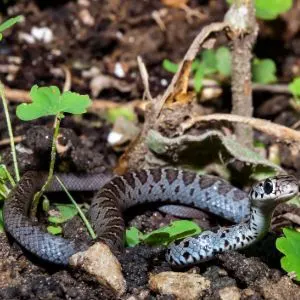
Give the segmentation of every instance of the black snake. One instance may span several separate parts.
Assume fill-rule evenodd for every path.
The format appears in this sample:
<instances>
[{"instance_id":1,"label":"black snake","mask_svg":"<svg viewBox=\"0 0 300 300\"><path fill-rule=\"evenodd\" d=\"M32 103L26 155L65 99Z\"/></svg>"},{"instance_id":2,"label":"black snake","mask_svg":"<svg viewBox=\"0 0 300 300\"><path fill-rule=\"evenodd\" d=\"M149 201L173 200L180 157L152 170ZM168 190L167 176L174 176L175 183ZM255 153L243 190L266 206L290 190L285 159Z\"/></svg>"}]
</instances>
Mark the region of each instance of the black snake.
<instances>
[{"instance_id":1,"label":"black snake","mask_svg":"<svg viewBox=\"0 0 300 300\"><path fill-rule=\"evenodd\" d=\"M100 190L95 196L90 207L89 214L90 221L99 239L115 249L122 249L125 226L121 212L137 204L160 202L164 204L178 204L185 205L213 213L238 224L234 226L220 229L216 232L206 231L195 237L190 237L178 242L171 243L167 250L167 260L174 265L183 265L192 264L210 259L220 252L246 247L259 239L268 231L272 214L277 204L288 200L298 193L298 182L293 176L282 175L264 180L253 186L249 196L244 192L234 187L224 180L217 177L206 175L199 175L194 172L171 168L142 170L115 177L109 181L102 174L85 177L80 180L76 177L67 177L64 181L69 190L94 190L102 186ZM78 251L85 250L88 246L79 243L49 234L44 232L39 225L35 224L27 217L29 208L34 194L41 188L46 176L38 172L30 171L25 174L17 185L11 192L5 202L3 214L6 231L25 249L47 262L68 266L69 258ZM57 184L53 184L50 190L58 190Z\"/></svg>"}]
</instances>

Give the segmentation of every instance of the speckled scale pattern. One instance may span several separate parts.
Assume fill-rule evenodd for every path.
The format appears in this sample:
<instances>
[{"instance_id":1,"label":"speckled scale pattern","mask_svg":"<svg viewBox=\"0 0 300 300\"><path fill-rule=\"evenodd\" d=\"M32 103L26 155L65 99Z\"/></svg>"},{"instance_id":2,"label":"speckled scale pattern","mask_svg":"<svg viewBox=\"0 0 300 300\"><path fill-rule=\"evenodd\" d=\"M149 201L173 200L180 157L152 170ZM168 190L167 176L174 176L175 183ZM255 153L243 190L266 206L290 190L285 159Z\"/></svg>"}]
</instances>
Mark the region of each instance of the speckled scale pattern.
<instances>
[{"instance_id":1,"label":"speckled scale pattern","mask_svg":"<svg viewBox=\"0 0 300 300\"><path fill-rule=\"evenodd\" d=\"M196 237L187 238L182 241L172 243L167 250L166 257L169 263L173 265L184 265L193 264L210 260L217 254L226 251L241 249L245 246L249 246L250 241L255 241L254 234L250 232L248 223L245 223L226 228L220 228L217 232L205 231Z\"/></svg>"},{"instance_id":2,"label":"speckled scale pattern","mask_svg":"<svg viewBox=\"0 0 300 300\"><path fill-rule=\"evenodd\" d=\"M117 176L103 186L108 177L97 173L83 184L81 179L77 177L64 177L64 183L69 190L89 190L93 190L96 186L98 180L101 189L95 196L90 207L89 214L90 219L99 239L105 242L114 249L122 248L125 227L121 212L137 204L160 202L164 204L181 204L204 210L241 224L228 228L221 228L217 232L207 231L196 237L189 238L171 245L167 251L167 260L174 265L184 265L207 260L211 258L217 253L227 250L239 249L250 244L261 237L267 231L275 205L271 194L260 197L266 187L260 184L251 192L253 205L250 219L250 202L247 194L239 190L220 178L206 175L200 176L193 172L174 169L151 169L128 173L123 176ZM61 265L68 265L69 257L78 252L88 247L82 244L78 245L71 241L45 233L39 225L33 223L27 216L29 206L36 191L40 189L45 179L45 174L34 172L27 172L10 194L4 205L4 222L6 231L22 246L27 250L46 261ZM274 194L289 196L294 195L298 190L298 185L295 179L290 177L283 177L266 183L274 185ZM57 186L53 186L52 190L58 190Z\"/></svg>"},{"instance_id":3,"label":"speckled scale pattern","mask_svg":"<svg viewBox=\"0 0 300 300\"><path fill-rule=\"evenodd\" d=\"M237 225L225 228L220 228L217 232L209 231L205 231L194 237L190 237L183 240L174 242L169 245L166 254L166 259L171 265L180 266L184 266L209 260L217 254L231 250L242 249L249 246L263 237L268 231L271 221L272 215L276 205L291 198L297 194L299 190L298 182L293 176L282 175L255 184L250 192L252 205L250 213L250 217L248 221Z\"/></svg>"},{"instance_id":4,"label":"speckled scale pattern","mask_svg":"<svg viewBox=\"0 0 300 300\"><path fill-rule=\"evenodd\" d=\"M70 257L74 254L87 248L87 245L82 244L78 244L72 241L46 233L42 228L28 218L28 209L35 193L40 190L41 186L46 181L47 174L42 172L28 171L21 179L17 186L12 191L5 202L3 212L5 229L23 248L47 262L66 266ZM74 191L83 190L94 190L108 181L108 175L98 175L78 176L70 175L72 176L61 175L62 182L67 182L67 187ZM48 190L53 191L61 191L62 189L55 180Z\"/></svg>"},{"instance_id":5,"label":"speckled scale pattern","mask_svg":"<svg viewBox=\"0 0 300 300\"><path fill-rule=\"evenodd\" d=\"M116 177L103 187L95 197L91 205L89 217L97 234L103 240L110 244L110 238L114 238L114 246L120 248L123 242L124 226L121 212L135 205L144 203L159 202L163 204L182 204L216 214L224 218L237 223L249 219L249 200L247 194L239 190L220 178L214 176L204 175L198 175L194 172L174 169L150 169L129 173L123 176ZM113 220L114 226L111 225ZM119 206L119 210L115 209Z\"/></svg>"},{"instance_id":6,"label":"speckled scale pattern","mask_svg":"<svg viewBox=\"0 0 300 300\"><path fill-rule=\"evenodd\" d=\"M5 223L5 229L20 245L28 251L36 255L45 261L53 263L54 260L56 264L67 265L69 257L85 247L82 245L77 245L73 242L44 232L40 227L36 225L27 217L28 207L34 195L41 187L46 177L42 173L38 174L37 172L27 172L22 178L21 183L10 193L9 197L5 203L3 212Z\"/></svg>"}]
</instances>

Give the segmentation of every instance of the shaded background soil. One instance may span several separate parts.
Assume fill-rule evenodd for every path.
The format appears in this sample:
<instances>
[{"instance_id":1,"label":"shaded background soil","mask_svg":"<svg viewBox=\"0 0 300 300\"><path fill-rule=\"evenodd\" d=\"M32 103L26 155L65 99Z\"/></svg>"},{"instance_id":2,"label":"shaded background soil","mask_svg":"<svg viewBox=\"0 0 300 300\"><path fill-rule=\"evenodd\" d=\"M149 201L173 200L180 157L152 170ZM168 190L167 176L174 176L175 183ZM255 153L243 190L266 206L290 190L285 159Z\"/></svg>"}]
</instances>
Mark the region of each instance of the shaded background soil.
<instances>
[{"instance_id":1,"label":"shaded background soil","mask_svg":"<svg viewBox=\"0 0 300 300\"><path fill-rule=\"evenodd\" d=\"M166 58L177 62L182 58L193 39L203 26L214 21L222 20L227 8L225 1L187 1L191 11L165 5L162 1L140 1L128 0L94 1L90 0L44 2L44 1L19 1L15 4L2 7L3 16L23 14L26 20L6 33L0 48L0 76L5 85L13 89L30 90L32 85L56 85L62 88L65 80L64 67L71 72L71 90L91 95L95 98L109 101L124 102L143 98L143 86L138 72L136 57L141 55L148 69L151 92L155 95L163 92L171 79L171 74L162 69L162 60ZM14 243L8 243L6 235L0 232L0 299L116 299L111 291L99 285L87 275L32 263ZM258 248L254 255L251 249L246 252L247 256L255 255L260 258L246 258L240 254L220 257L220 261L205 264L189 271L202 274L213 282L210 292L203 299L220 299L219 290L225 287L238 286L241 299L281 299L279 292L274 296L271 292L277 283L283 296L287 287L292 291L288 299L300 299L298 287L289 281L280 270L279 261L280 256L274 248L274 239L270 235ZM107 138L112 126L98 113L89 112L81 118L67 116L62 123L63 127L73 129L64 133L61 143L69 147L59 159L59 169L94 172L110 171L116 164L119 153L114 151L107 143ZM274 59L277 66L280 83L290 82L293 77L300 75L300 49L299 30L300 4L296 0L293 10L272 22L261 22L259 37L254 52L257 57ZM171 269L166 265L162 249L142 246L127 250L125 254L120 258L128 286L128 293L123 299L174 299L170 296L162 296L151 293L147 287L148 274ZM48 163L44 158L50 150L44 137L51 134L52 117L25 123L15 118L15 103L10 108L15 135L27 135L22 147L32 149L34 154L19 150L20 167L23 171L28 168L46 168ZM255 107L254 116L268 119L287 126L293 126L299 119L299 115L289 105L289 96L285 94L275 96L268 92L255 92L254 101ZM134 218L130 223L147 232L166 224L173 218L156 212L148 211ZM224 85L224 96L205 105L218 112L230 112L230 86ZM282 165L296 175L300 175L300 158L292 159L288 149L281 147ZM33 26L49 28L53 34L51 42L34 41L31 34ZM90 82L98 74L103 74L118 81L115 85L98 90ZM84 226L76 219L65 225L65 235L74 237L78 231L72 229ZM199 221L203 229L218 224L214 218L203 213L203 219ZM4 114L1 110L0 129L0 140L7 138ZM2 147L1 153L7 164L11 163L8 147ZM91 194L78 195L79 200L89 201ZM36 131L32 125L47 125ZM259 137L263 141L269 143L267 138ZM286 211L291 211L289 207L281 207ZM294 209L295 215L300 213Z\"/></svg>"}]
</instances>

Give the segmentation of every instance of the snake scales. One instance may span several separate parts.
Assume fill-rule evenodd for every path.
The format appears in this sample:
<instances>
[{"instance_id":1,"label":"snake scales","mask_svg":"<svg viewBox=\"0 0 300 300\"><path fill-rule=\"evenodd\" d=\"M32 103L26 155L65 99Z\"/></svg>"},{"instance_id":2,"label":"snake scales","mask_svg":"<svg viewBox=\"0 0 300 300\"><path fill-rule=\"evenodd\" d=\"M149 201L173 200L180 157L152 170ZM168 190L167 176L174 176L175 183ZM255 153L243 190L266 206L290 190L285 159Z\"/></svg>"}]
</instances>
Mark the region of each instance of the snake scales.
<instances>
[{"instance_id":1,"label":"snake scales","mask_svg":"<svg viewBox=\"0 0 300 300\"><path fill-rule=\"evenodd\" d=\"M186 265L211 259L215 254L232 249L240 249L249 245L259 239L268 231L272 214L277 204L288 200L298 193L298 185L296 179L291 176L280 176L271 178L254 185L249 198L246 193L234 187L227 182L217 177L206 175L198 175L194 172L175 169L153 169L130 172L122 176L117 176L104 185L95 196L90 207L89 216L92 225L99 239L115 249L121 249L123 244L124 222L122 215L123 211L137 204L149 203L180 204L204 210L213 213L238 224L228 228L221 228L216 232L206 231L195 237L186 238L182 241L171 244L168 248L166 258L172 265ZM26 173L10 194L4 206L4 221L6 231L24 248L45 261L61 265L68 265L69 258L78 251L84 250L88 246L45 233L39 225L33 223L27 216L31 201L35 193L39 190L46 177L38 172L31 171ZM102 186L108 180L100 174L78 180L76 177L63 179L69 190L94 190ZM58 186L54 184L50 190L58 190Z\"/></svg>"}]
</instances>

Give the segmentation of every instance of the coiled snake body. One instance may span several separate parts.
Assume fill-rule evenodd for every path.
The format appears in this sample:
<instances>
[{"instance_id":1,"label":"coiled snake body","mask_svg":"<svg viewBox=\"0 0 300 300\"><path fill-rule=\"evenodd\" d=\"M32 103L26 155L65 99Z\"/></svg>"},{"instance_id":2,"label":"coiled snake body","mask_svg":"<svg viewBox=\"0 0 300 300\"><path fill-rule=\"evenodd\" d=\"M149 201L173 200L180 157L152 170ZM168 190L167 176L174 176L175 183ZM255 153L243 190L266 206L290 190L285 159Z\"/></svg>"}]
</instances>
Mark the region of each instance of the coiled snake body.
<instances>
[{"instance_id":1,"label":"coiled snake body","mask_svg":"<svg viewBox=\"0 0 300 300\"><path fill-rule=\"evenodd\" d=\"M195 237L189 237L180 242L175 242L168 246L166 257L172 265L186 265L208 260L212 258L218 253L233 249L241 249L251 244L259 239L268 231L272 214L277 204L288 200L298 193L298 184L294 177L284 175L268 179L253 186L249 196L244 192L234 187L227 182L217 177L205 175L198 175L194 172L175 169L151 169L128 173L123 176L117 176L104 185L94 197L89 212L89 218L98 238L114 248L122 248L124 229L123 211L137 204L160 202L164 204L180 204L204 210L213 213L238 224L228 228L221 228L216 232L206 231ZM6 231L25 249L42 259L49 262L62 265L68 265L69 258L78 251L84 250L88 246L45 233L39 225L33 223L27 216L31 201L34 195L40 188L46 177L37 172L27 172L10 194L4 206L4 221ZM69 190L94 190L105 183L107 179L100 174L82 179L68 177L63 180ZM53 184L50 190L58 190L57 185Z\"/></svg>"}]
</instances>

